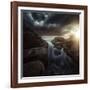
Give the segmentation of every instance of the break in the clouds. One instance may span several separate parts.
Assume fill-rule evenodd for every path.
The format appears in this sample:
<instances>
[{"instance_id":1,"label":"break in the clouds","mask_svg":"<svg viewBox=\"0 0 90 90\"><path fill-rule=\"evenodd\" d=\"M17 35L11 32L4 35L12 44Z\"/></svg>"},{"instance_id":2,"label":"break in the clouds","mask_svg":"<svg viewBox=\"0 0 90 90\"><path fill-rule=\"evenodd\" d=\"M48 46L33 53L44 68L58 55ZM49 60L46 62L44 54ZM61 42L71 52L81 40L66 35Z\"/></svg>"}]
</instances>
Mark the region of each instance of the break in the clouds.
<instances>
[{"instance_id":1,"label":"break in the clouds","mask_svg":"<svg viewBox=\"0 0 90 90\"><path fill-rule=\"evenodd\" d=\"M56 27L60 25L60 23L53 22L53 24L51 19L51 22L48 20L52 18L51 17L55 15L55 14L48 13L50 14L46 13L33 13L29 12L28 15L27 15L32 22L35 27L45 27L49 28L52 27ZM48 22L49 22L49 23L48 24Z\"/></svg>"}]
</instances>

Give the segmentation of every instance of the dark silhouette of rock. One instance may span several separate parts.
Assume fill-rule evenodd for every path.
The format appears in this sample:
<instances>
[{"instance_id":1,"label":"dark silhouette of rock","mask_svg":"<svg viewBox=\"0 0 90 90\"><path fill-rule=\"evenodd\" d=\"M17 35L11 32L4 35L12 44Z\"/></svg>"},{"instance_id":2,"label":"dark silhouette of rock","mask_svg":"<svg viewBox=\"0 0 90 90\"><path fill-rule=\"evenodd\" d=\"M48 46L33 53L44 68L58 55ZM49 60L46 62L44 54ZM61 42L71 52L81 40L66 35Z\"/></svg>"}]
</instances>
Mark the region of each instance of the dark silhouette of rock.
<instances>
[{"instance_id":1,"label":"dark silhouette of rock","mask_svg":"<svg viewBox=\"0 0 90 90\"><path fill-rule=\"evenodd\" d=\"M42 70L44 68L45 70L47 68L48 64L48 51L47 53L48 45L46 42L46 41L43 40L38 34L31 30L30 31L28 30L24 32L23 35L23 65L24 63L23 67L23 71L24 69L23 75L28 76L32 76L32 75L36 76L40 74L40 73L39 69ZM35 73L31 71L32 72L26 71L29 70L25 68L32 68L32 71L34 66L34 69ZM38 68L39 64L41 65L42 62L43 67L42 66ZM37 63L38 59L40 63L38 63L37 65ZM40 69L41 67L42 69ZM35 63L32 63L33 62Z\"/></svg>"},{"instance_id":2,"label":"dark silhouette of rock","mask_svg":"<svg viewBox=\"0 0 90 90\"><path fill-rule=\"evenodd\" d=\"M40 60L42 63L43 61L43 63L45 67L46 68L47 68L48 62L48 53L47 48L43 47L35 47L37 48L32 48L28 50L27 50L26 54L27 52L26 56L24 55L25 56L24 59L25 60L24 63L28 63L28 62Z\"/></svg>"},{"instance_id":3,"label":"dark silhouette of rock","mask_svg":"<svg viewBox=\"0 0 90 90\"><path fill-rule=\"evenodd\" d=\"M59 49L63 48L65 50L63 51L67 54L66 55L65 57L65 54L62 56L62 60L60 56L59 58L57 55L58 60L58 62L59 64L59 61L63 61L64 66L65 65L63 68L61 67L63 66L59 67L63 69L61 69L61 70L59 69L60 70L61 74L63 73L66 74L78 74L79 72L79 41L75 39L75 38L71 36L70 38L66 39L65 39L62 37L56 37L53 41L52 39L52 43L56 46L55 47ZM68 58L65 59L65 58L67 55ZM67 67L68 64L70 68ZM62 70L64 70L62 72L61 71Z\"/></svg>"},{"instance_id":4,"label":"dark silhouette of rock","mask_svg":"<svg viewBox=\"0 0 90 90\"><path fill-rule=\"evenodd\" d=\"M72 36L70 38L66 39L65 39L62 37L57 37L53 40L52 41L52 42L56 48L64 48L65 52L69 55L71 56L75 55L78 56L79 54L79 41L77 40Z\"/></svg>"},{"instance_id":5,"label":"dark silhouette of rock","mask_svg":"<svg viewBox=\"0 0 90 90\"><path fill-rule=\"evenodd\" d=\"M47 43L43 40L42 40L40 36L33 31L29 30L31 31L27 31L23 33L23 47L24 49L28 49L36 47L47 47Z\"/></svg>"},{"instance_id":6,"label":"dark silhouette of rock","mask_svg":"<svg viewBox=\"0 0 90 90\"><path fill-rule=\"evenodd\" d=\"M64 45L66 41L63 37L55 37L52 41L52 42L56 48L61 49L63 46L64 48Z\"/></svg>"},{"instance_id":7,"label":"dark silhouette of rock","mask_svg":"<svg viewBox=\"0 0 90 90\"><path fill-rule=\"evenodd\" d=\"M45 70L45 68L43 64L40 60L36 60L38 61L32 61L24 64L23 73L24 78L25 77L34 76L40 76L44 74Z\"/></svg>"},{"instance_id":8,"label":"dark silhouette of rock","mask_svg":"<svg viewBox=\"0 0 90 90\"><path fill-rule=\"evenodd\" d=\"M49 57L48 66L48 74L51 75L63 75L72 74L73 72L73 67L72 69L73 63L73 62L71 58L64 52L63 47L62 49L58 49L54 47L50 46L48 48L48 59ZM56 52L60 53L58 54L54 53Z\"/></svg>"}]
</instances>

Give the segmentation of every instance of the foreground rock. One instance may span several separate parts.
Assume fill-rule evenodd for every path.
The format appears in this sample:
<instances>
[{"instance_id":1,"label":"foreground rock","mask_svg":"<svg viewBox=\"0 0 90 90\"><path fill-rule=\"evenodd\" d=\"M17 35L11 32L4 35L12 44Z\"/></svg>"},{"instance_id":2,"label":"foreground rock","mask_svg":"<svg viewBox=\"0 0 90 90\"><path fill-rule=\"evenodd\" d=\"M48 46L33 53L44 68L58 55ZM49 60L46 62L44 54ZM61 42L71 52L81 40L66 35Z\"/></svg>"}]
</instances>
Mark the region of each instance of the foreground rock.
<instances>
[{"instance_id":1,"label":"foreground rock","mask_svg":"<svg viewBox=\"0 0 90 90\"><path fill-rule=\"evenodd\" d=\"M48 46L46 42L45 41L40 38L42 37L39 37L39 35L33 31L29 30L31 31L27 30L29 31L25 31L23 34L23 49L24 47L23 52L23 74L25 77L34 76L43 75L46 69L47 69L48 63L48 54L47 50Z\"/></svg>"},{"instance_id":2,"label":"foreground rock","mask_svg":"<svg viewBox=\"0 0 90 90\"><path fill-rule=\"evenodd\" d=\"M61 74L59 73L64 74L62 73L67 74L78 74L79 72L79 41L77 41L72 37L71 37L67 39L65 39L61 37L56 37L52 42L55 46L55 47L59 49L63 48L65 53L67 54L65 56L65 54L61 57L59 58L58 62L59 64L59 61L62 61L64 65L63 66L59 65L59 68L57 64L56 66L60 69L56 69L59 70L57 73ZM55 67L55 64L53 64L53 67Z\"/></svg>"},{"instance_id":3,"label":"foreground rock","mask_svg":"<svg viewBox=\"0 0 90 90\"><path fill-rule=\"evenodd\" d=\"M23 74L24 72L24 77L31 76L42 76L44 74L45 70L44 64L39 60L35 61L31 61L27 63L24 64L24 71Z\"/></svg>"}]
</instances>

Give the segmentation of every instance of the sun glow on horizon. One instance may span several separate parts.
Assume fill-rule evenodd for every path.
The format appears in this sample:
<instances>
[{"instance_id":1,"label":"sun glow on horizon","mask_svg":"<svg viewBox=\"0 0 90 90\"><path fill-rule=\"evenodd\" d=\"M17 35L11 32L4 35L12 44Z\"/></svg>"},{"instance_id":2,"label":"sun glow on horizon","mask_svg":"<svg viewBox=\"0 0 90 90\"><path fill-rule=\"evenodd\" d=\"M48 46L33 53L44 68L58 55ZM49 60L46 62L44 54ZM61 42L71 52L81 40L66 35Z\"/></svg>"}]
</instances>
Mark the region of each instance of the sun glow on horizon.
<instances>
[{"instance_id":1,"label":"sun glow on horizon","mask_svg":"<svg viewBox=\"0 0 90 90\"><path fill-rule=\"evenodd\" d=\"M80 38L80 30L76 30L78 31L72 31L71 33L75 38L79 40Z\"/></svg>"}]
</instances>

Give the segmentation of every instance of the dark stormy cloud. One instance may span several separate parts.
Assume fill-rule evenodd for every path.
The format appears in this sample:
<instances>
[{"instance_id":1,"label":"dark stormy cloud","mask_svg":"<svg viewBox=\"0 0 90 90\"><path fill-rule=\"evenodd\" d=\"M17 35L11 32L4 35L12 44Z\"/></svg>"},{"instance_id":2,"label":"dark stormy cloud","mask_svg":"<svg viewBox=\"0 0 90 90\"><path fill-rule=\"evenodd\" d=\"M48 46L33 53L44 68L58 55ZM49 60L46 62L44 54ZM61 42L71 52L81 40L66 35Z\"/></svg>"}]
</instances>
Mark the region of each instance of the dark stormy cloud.
<instances>
[{"instance_id":1,"label":"dark stormy cloud","mask_svg":"<svg viewBox=\"0 0 90 90\"><path fill-rule=\"evenodd\" d=\"M74 27L79 25L79 13L69 12L55 12L47 11L49 12L45 11L28 11L22 10L22 14L23 26L24 30L31 29L29 30L33 30L35 31L41 35L63 35L61 34L66 33L70 32L70 31L75 29L76 28Z\"/></svg>"}]
</instances>

